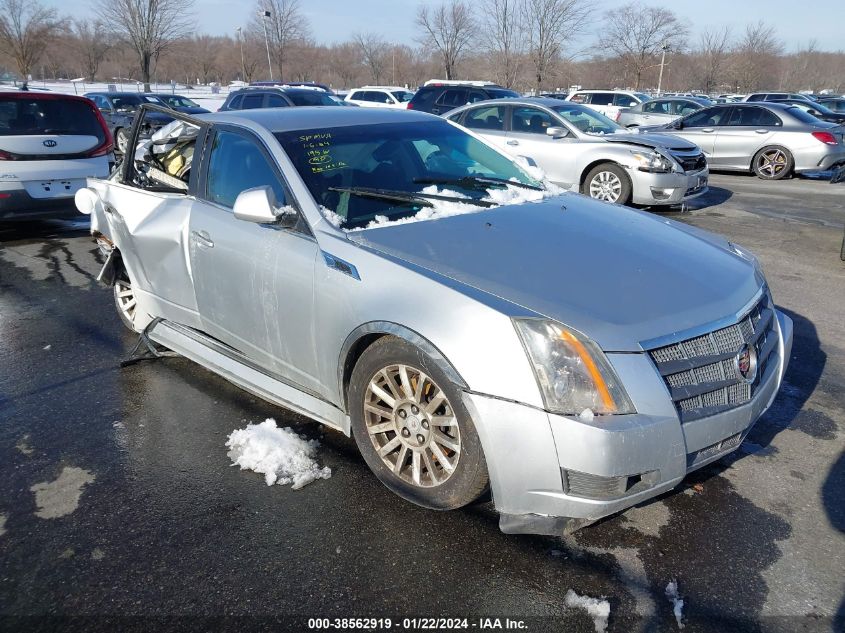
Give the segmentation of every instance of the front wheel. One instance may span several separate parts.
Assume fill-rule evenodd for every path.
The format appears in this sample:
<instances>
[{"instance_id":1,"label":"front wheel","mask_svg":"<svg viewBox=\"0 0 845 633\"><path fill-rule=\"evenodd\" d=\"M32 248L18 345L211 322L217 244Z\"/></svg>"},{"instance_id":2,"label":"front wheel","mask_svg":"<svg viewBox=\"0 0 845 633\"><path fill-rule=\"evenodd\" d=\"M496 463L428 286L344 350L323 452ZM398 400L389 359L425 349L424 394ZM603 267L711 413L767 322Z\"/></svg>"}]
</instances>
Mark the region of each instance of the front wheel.
<instances>
[{"instance_id":1,"label":"front wheel","mask_svg":"<svg viewBox=\"0 0 845 633\"><path fill-rule=\"evenodd\" d=\"M794 165L794 160L791 154L786 148L778 146L764 147L755 155L752 165L754 173L758 178L766 180L779 180L785 178L792 172Z\"/></svg>"},{"instance_id":2,"label":"front wheel","mask_svg":"<svg viewBox=\"0 0 845 633\"><path fill-rule=\"evenodd\" d=\"M382 483L396 494L418 505L439 510L459 509L477 499L488 485L488 472L480 441L469 413L462 401L460 391L428 355L404 340L388 336L380 339L364 351L353 371L349 388L349 405L354 438L365 461Z\"/></svg>"},{"instance_id":3,"label":"front wheel","mask_svg":"<svg viewBox=\"0 0 845 633\"><path fill-rule=\"evenodd\" d=\"M118 128L115 132L115 141L117 148L118 153L125 155L129 142L129 136L127 130L124 128Z\"/></svg>"},{"instance_id":4,"label":"front wheel","mask_svg":"<svg viewBox=\"0 0 845 633\"><path fill-rule=\"evenodd\" d=\"M603 163L593 168L587 175L582 186L582 194L587 195L595 199L612 203L627 204L631 197L632 187L629 177L621 166L613 163Z\"/></svg>"}]
</instances>

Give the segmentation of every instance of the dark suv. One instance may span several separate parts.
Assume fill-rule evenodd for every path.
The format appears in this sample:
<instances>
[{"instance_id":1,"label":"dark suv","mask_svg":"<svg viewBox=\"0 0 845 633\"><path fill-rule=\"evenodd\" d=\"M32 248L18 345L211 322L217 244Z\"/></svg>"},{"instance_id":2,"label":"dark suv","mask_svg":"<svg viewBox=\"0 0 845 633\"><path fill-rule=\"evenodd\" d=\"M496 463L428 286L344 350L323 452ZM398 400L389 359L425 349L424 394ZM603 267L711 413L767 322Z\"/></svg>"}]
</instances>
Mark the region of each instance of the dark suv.
<instances>
[{"instance_id":1,"label":"dark suv","mask_svg":"<svg viewBox=\"0 0 845 633\"><path fill-rule=\"evenodd\" d=\"M478 101L490 99L513 97L520 97L519 93L494 84L485 84L470 82L465 84L447 83L432 83L421 86L408 104L407 108L440 115L444 114L455 108Z\"/></svg>"},{"instance_id":2,"label":"dark suv","mask_svg":"<svg viewBox=\"0 0 845 633\"><path fill-rule=\"evenodd\" d=\"M342 105L338 100L325 91L313 89L299 88L245 88L231 92L218 111L228 111L250 109L301 106L333 106Z\"/></svg>"}]
</instances>

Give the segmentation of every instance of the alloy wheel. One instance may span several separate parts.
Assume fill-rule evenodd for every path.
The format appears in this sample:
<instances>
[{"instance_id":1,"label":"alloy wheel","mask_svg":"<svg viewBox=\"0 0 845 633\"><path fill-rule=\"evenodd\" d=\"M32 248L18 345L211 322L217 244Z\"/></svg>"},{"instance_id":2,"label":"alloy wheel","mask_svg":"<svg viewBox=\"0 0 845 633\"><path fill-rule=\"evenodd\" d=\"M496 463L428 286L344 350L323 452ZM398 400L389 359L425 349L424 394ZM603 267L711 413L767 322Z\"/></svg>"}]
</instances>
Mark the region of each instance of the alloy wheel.
<instances>
[{"instance_id":1,"label":"alloy wheel","mask_svg":"<svg viewBox=\"0 0 845 633\"><path fill-rule=\"evenodd\" d=\"M412 485L425 488L436 487L446 482L454 473L461 455L461 437L457 417L443 390L424 372L408 365L394 364L383 368L374 374L367 385L364 401L364 420L370 440L382 461L398 477Z\"/></svg>"},{"instance_id":2,"label":"alloy wheel","mask_svg":"<svg viewBox=\"0 0 845 633\"><path fill-rule=\"evenodd\" d=\"M760 154L758 158L758 171L764 175L770 177L778 176L786 167L788 162L786 154L780 149L774 148Z\"/></svg>"},{"instance_id":3,"label":"alloy wheel","mask_svg":"<svg viewBox=\"0 0 845 633\"><path fill-rule=\"evenodd\" d=\"M117 131L115 140L117 145L118 152L125 155L128 144L128 136L125 129L122 128Z\"/></svg>"},{"instance_id":4,"label":"alloy wheel","mask_svg":"<svg viewBox=\"0 0 845 633\"><path fill-rule=\"evenodd\" d=\"M122 279L116 279L114 286L114 293L116 304L125 322L129 325L134 323L136 311L136 300L132 286L128 280Z\"/></svg>"},{"instance_id":5,"label":"alloy wheel","mask_svg":"<svg viewBox=\"0 0 845 633\"><path fill-rule=\"evenodd\" d=\"M622 183L619 177L611 171L601 171L596 174L590 182L589 187L589 192L591 197L599 200L610 202L615 202L619 200L622 192Z\"/></svg>"}]
</instances>

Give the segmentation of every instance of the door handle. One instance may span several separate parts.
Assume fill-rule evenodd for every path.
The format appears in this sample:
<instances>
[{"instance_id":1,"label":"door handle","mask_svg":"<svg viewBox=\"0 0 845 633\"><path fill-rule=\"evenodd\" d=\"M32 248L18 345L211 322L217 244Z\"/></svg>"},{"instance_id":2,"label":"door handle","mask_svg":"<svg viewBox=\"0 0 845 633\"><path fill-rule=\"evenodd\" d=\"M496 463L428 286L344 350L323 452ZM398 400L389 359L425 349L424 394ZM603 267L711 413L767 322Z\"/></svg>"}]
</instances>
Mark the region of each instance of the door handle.
<instances>
[{"instance_id":1,"label":"door handle","mask_svg":"<svg viewBox=\"0 0 845 633\"><path fill-rule=\"evenodd\" d=\"M702 130L701 131L705 133L712 133L715 131L714 128L702 128Z\"/></svg>"},{"instance_id":2,"label":"door handle","mask_svg":"<svg viewBox=\"0 0 845 633\"><path fill-rule=\"evenodd\" d=\"M506 143L511 146L517 146L519 145L519 141L517 140L508 140Z\"/></svg>"},{"instance_id":3,"label":"door handle","mask_svg":"<svg viewBox=\"0 0 845 633\"><path fill-rule=\"evenodd\" d=\"M213 248L214 243L209 234L205 231L191 231L191 237L198 243L209 248Z\"/></svg>"}]
</instances>

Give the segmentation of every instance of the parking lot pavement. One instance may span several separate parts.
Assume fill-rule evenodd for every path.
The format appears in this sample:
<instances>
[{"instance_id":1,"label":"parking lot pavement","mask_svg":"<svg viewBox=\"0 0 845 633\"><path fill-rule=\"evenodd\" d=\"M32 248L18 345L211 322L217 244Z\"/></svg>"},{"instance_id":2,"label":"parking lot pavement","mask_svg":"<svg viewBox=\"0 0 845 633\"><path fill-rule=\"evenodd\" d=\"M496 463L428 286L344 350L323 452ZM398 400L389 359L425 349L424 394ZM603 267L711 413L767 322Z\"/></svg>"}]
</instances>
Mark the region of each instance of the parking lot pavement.
<instances>
[{"instance_id":1,"label":"parking lot pavement","mask_svg":"<svg viewBox=\"0 0 845 633\"><path fill-rule=\"evenodd\" d=\"M777 302L796 322L793 356L782 392L737 453L692 475L675 491L564 538L502 535L488 503L445 514L414 507L388 492L367 469L350 440L257 399L183 359L169 359L118 368L135 339L120 324L109 292L95 281L101 257L78 223L50 223L0 232L0 611L4 630L46 628L58 621L8 619L23 616L253 616L257 619L228 621L242 629L275 623L277 629L306 630L308 617L361 616L396 618L432 615L470 617L470 629L480 616L527 617L528 630L595 631L586 611L566 606L566 591L610 601L609 631L673 631L678 629L665 588L676 580L688 630L842 631L845 554L845 458L842 453L845 405L845 265L838 258L841 231L816 222L841 219L820 182L761 183L732 176L714 176L714 190L689 213L666 215L724 235L758 253ZM332 468L332 477L297 490L264 484L262 476L231 467L224 445L228 432L270 416L321 442L317 461ZM193 624L215 629L220 621L132 619L140 629ZM128 622L96 618L75 622L83 631L111 630ZM771 217L811 208L805 223ZM734 191L720 202L718 187Z\"/></svg>"}]
</instances>

